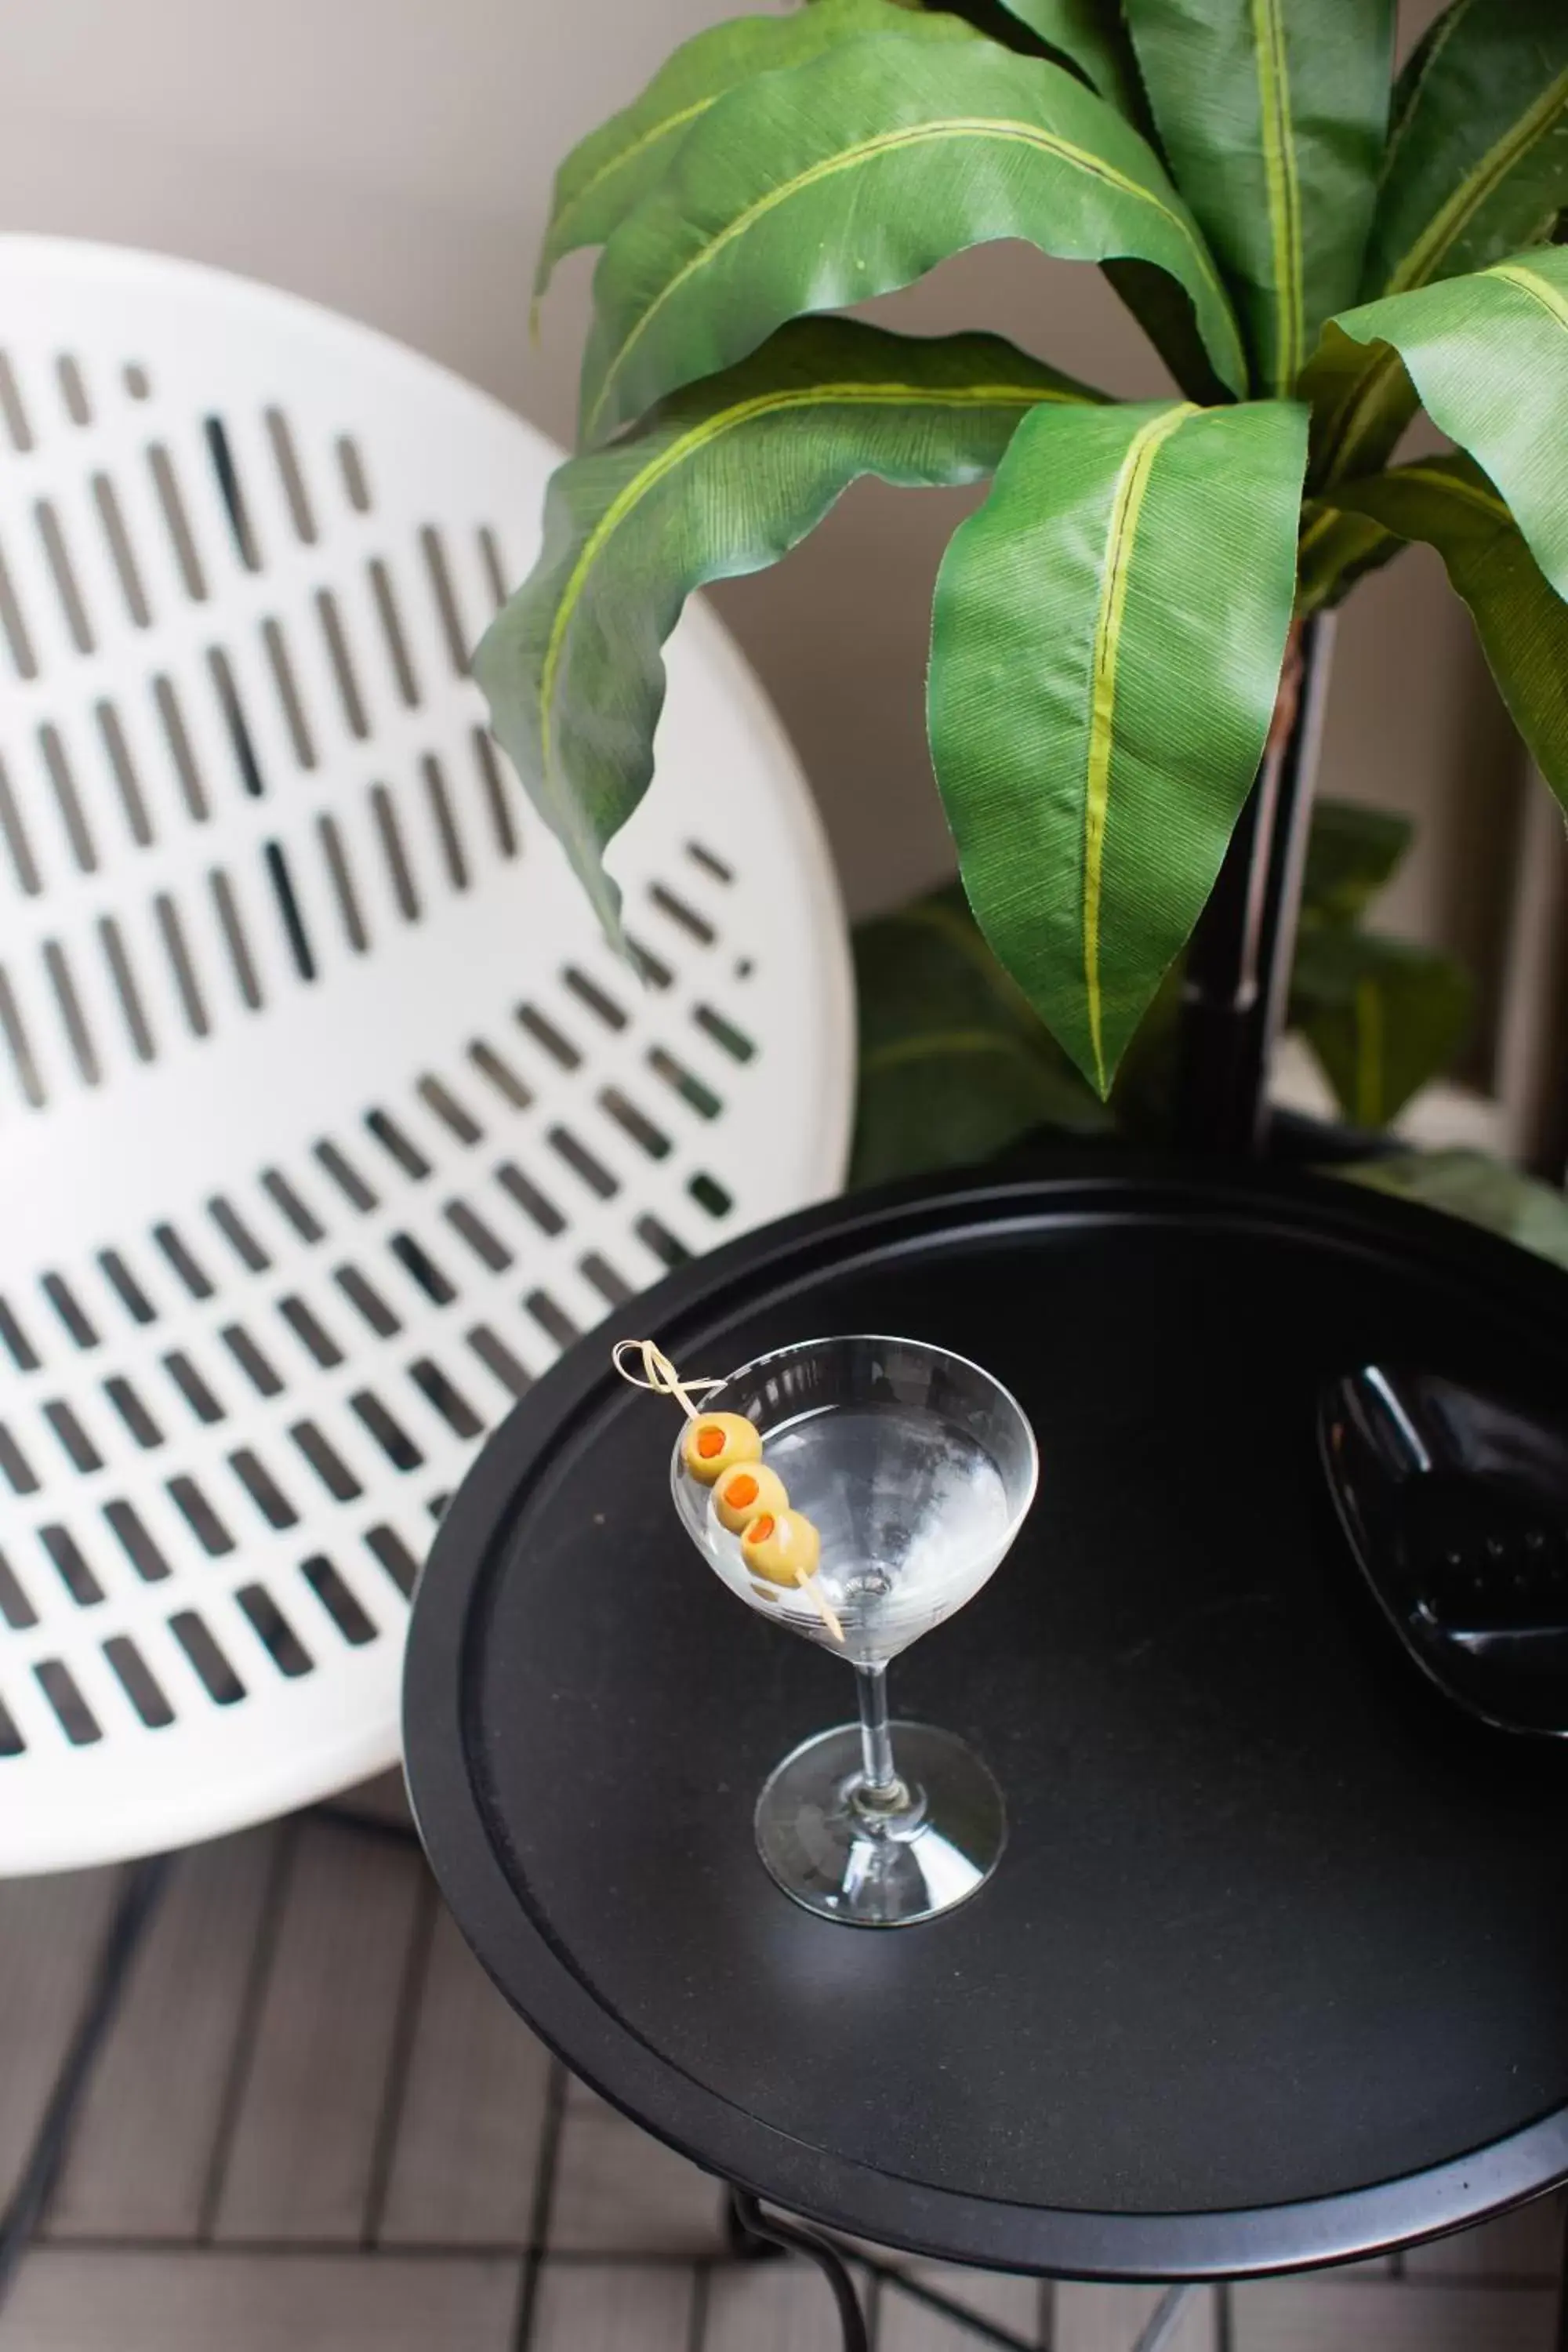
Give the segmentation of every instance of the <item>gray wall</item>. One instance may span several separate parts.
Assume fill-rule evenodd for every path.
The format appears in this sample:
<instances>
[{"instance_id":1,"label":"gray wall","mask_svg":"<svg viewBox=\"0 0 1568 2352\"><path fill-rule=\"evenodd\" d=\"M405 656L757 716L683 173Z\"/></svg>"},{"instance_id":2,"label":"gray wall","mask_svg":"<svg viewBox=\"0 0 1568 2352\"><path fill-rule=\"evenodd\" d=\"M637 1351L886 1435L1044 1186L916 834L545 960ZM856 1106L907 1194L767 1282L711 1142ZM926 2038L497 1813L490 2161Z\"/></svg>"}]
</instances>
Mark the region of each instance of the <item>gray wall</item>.
<instances>
[{"instance_id":1,"label":"gray wall","mask_svg":"<svg viewBox=\"0 0 1568 2352\"><path fill-rule=\"evenodd\" d=\"M563 271L537 351L527 339L527 288L555 161L571 140L634 92L676 40L742 5L738 0L5 0L0 25L0 223L161 247L258 276L369 320L452 364L564 438L589 273L583 257ZM719 591L721 607L779 704L818 792L854 908L888 905L948 870L951 851L928 771L921 705L931 578L964 498L863 486L852 492L816 537L775 572ZM1420 814L1422 845L1386 910L1405 929L1454 940L1487 962L1498 931L1519 761L1468 632L1435 562L1415 554L1358 593L1342 633L1331 726L1327 788ZM971 323L997 327L1119 394L1159 392L1163 374L1098 274L1006 246L963 257L877 312L926 331ZM1435 10L1422 0L1405 36Z\"/></svg>"}]
</instances>

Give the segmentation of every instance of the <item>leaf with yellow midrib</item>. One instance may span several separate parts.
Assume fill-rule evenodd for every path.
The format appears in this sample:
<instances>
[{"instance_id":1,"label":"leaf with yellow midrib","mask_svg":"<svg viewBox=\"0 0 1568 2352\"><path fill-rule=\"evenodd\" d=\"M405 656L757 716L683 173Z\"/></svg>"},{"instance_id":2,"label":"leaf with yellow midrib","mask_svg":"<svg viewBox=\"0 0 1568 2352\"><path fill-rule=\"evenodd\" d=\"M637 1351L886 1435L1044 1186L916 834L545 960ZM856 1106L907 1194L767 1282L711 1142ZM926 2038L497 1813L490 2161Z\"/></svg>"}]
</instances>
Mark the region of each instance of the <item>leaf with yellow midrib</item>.
<instances>
[{"instance_id":1,"label":"leaf with yellow midrib","mask_svg":"<svg viewBox=\"0 0 1568 2352\"><path fill-rule=\"evenodd\" d=\"M928 705L933 759L969 900L993 950L1098 1093L1109 1091L1120 1059L1207 897L1263 753L1292 608L1307 417L1300 403L1266 401L1205 410L1181 402L1033 412L1018 427L985 505L957 530L938 572Z\"/></svg>"},{"instance_id":2,"label":"leaf with yellow midrib","mask_svg":"<svg viewBox=\"0 0 1568 2352\"><path fill-rule=\"evenodd\" d=\"M1534 558L1559 593L1568 597L1568 479L1560 459L1568 428L1568 247L1537 247L1481 269L1360 306L1328 323L1323 342L1303 379L1303 390L1316 393L1314 482L1337 504L1343 481L1373 472L1417 400L1442 432L1476 458L1501 491Z\"/></svg>"},{"instance_id":3,"label":"leaf with yellow midrib","mask_svg":"<svg viewBox=\"0 0 1568 2352\"><path fill-rule=\"evenodd\" d=\"M582 439L591 445L607 437L670 391L736 360L791 316L847 307L912 282L951 254L995 238L1021 238L1055 256L1098 261L1124 256L1161 269L1184 292L1217 375L1236 392L1245 388L1246 363L1234 316L1205 241L1147 141L1067 68L979 41L938 49L889 36L847 41L808 65L764 77L727 95L693 126L659 185L610 238L595 279L595 321L583 366Z\"/></svg>"},{"instance_id":4,"label":"leaf with yellow midrib","mask_svg":"<svg viewBox=\"0 0 1568 2352\"><path fill-rule=\"evenodd\" d=\"M602 244L624 216L656 185L680 138L726 91L760 75L805 62L844 38L879 30L936 44L980 37L963 19L942 11L924 12L900 5L900 0L816 0L816 5L786 16L748 15L702 30L674 51L638 98L577 143L556 173L551 215L542 242L534 283L535 299L544 295L556 263L576 247Z\"/></svg>"},{"instance_id":5,"label":"leaf with yellow midrib","mask_svg":"<svg viewBox=\"0 0 1568 2352\"><path fill-rule=\"evenodd\" d=\"M1534 561L1505 499L1481 468L1463 454L1432 457L1343 487L1339 495L1349 511L1361 514L1403 541L1425 541L1440 554L1454 589L1469 606L1480 643L1509 711L1540 770L1562 802L1568 806L1568 604L1557 594Z\"/></svg>"},{"instance_id":6,"label":"leaf with yellow midrib","mask_svg":"<svg viewBox=\"0 0 1568 2352\"><path fill-rule=\"evenodd\" d=\"M1401 79L1363 268L1363 296L1406 290L1485 266L1540 235L1568 197L1568 11L1559 0L1457 0L1417 51Z\"/></svg>"},{"instance_id":7,"label":"leaf with yellow midrib","mask_svg":"<svg viewBox=\"0 0 1568 2352\"><path fill-rule=\"evenodd\" d=\"M1084 833L1082 868L1082 958L1087 1012L1096 1084L1102 1097L1110 1092L1105 1061L1100 962L1100 936L1106 828L1110 812L1112 760L1116 738L1116 685L1128 588L1140 519L1154 459L1161 446L1197 409L1186 403L1149 419L1136 432L1117 476L1102 568L1102 585L1092 645L1090 712L1085 757Z\"/></svg>"},{"instance_id":8,"label":"leaf with yellow midrib","mask_svg":"<svg viewBox=\"0 0 1568 2352\"><path fill-rule=\"evenodd\" d=\"M1248 344L1254 384L1285 395L1291 393L1322 320L1357 295L1386 131L1394 16L1391 0L1125 0L1126 20L1171 173L1203 228L1235 298Z\"/></svg>"},{"instance_id":9,"label":"leaf with yellow midrib","mask_svg":"<svg viewBox=\"0 0 1568 2352\"><path fill-rule=\"evenodd\" d=\"M905 151L947 143L1017 145L1058 162L1154 210L1181 228L1195 263L1218 296L1218 281L1197 234L1158 195L1071 142L1026 122L958 117L947 121L890 131L864 141L788 178L756 199L686 260L632 321L603 370L594 402L584 416L584 438L591 444L599 437L616 392L617 381L641 340L653 327L662 310L689 288L704 270L713 268L724 252L783 207L827 183Z\"/></svg>"},{"instance_id":10,"label":"leaf with yellow midrib","mask_svg":"<svg viewBox=\"0 0 1568 2352\"><path fill-rule=\"evenodd\" d=\"M1273 379L1275 390L1289 389L1305 360L1305 299L1301 209L1294 131L1290 113L1289 81L1282 0L1251 0L1259 93L1259 113L1268 212L1274 257L1274 295L1277 310L1276 346Z\"/></svg>"},{"instance_id":11,"label":"leaf with yellow midrib","mask_svg":"<svg viewBox=\"0 0 1568 2352\"><path fill-rule=\"evenodd\" d=\"M849 482L864 473L910 486L972 481L991 471L1020 418L1039 404L1093 403L1100 396L991 335L905 339L854 320L797 321L742 366L677 395L611 449L567 463L552 481L542 549L535 569L487 634L474 658L474 672L490 704L494 730L543 818L563 844L607 930L618 935L618 895L604 869L603 849L639 802L652 773L652 741L665 688L660 646L693 587L774 562L815 527Z\"/></svg>"}]
</instances>

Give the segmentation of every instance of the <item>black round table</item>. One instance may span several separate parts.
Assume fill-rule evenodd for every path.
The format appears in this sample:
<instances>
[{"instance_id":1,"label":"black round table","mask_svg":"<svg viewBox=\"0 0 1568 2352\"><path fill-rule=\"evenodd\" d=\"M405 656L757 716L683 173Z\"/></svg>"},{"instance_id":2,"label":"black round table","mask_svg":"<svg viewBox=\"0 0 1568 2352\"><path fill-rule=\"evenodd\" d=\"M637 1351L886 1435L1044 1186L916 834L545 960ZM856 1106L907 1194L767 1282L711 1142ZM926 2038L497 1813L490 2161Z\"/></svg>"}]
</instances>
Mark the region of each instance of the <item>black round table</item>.
<instances>
[{"instance_id":1,"label":"black round table","mask_svg":"<svg viewBox=\"0 0 1568 2352\"><path fill-rule=\"evenodd\" d=\"M1222 2277L1362 2256L1479 2219L1568 2176L1568 1754L1469 1725L1418 1681L1378 1621L1337 1528L1315 1451L1321 1383L1374 1357L1568 1406L1568 1276L1479 1233L1332 1181L1130 1165L1123 1158L1023 1182L851 1198L746 1238L673 1276L627 1314L688 1370L721 1372L770 1347L831 1329L908 1332L977 1358L1019 1394L1041 1442L1042 1488L1013 1554L971 1606L893 1665L893 1712L948 1724L982 1748L1006 1793L1012 1841L994 1881L956 1913L898 1932L862 1931L814 1918L773 1886L751 1843L754 1792L786 1748L853 1710L845 1667L740 1606L703 1566L673 1517L666 1485L674 1412L613 1377L606 1334L575 1349L487 1445L446 1518L415 1608L405 1695L407 1769L421 1836L456 1916L501 1990L573 2068L639 2123L715 2173L792 2213L907 2251L999 2268L1103 2278Z\"/></svg>"}]
</instances>

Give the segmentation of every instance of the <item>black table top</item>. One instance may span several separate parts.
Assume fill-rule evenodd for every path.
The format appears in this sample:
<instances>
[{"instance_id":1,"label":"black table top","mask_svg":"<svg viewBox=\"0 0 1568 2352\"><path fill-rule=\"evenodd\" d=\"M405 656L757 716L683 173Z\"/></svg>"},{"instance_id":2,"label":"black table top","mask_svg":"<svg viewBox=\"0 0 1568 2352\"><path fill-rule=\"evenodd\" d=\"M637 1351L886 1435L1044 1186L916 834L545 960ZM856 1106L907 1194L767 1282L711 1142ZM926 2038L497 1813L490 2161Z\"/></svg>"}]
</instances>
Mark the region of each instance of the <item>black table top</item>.
<instances>
[{"instance_id":1,"label":"black table top","mask_svg":"<svg viewBox=\"0 0 1568 2352\"><path fill-rule=\"evenodd\" d=\"M446 1518L413 1618L405 1705L408 1772L421 1833L457 1917L501 1989L575 2069L658 2135L783 2205L864 2235L963 2261L1106 2276L1232 2273L1363 2253L1475 2218L1568 2175L1568 1752L1468 1726L1415 1679L1360 1590L1315 1458L1319 1381L1373 1356L1422 1364L1547 1406L1568 1401L1568 1278L1479 1234L1331 1182L1129 1170L1122 1161L1019 1185L838 1203L741 1242L667 1282L631 1315L694 1373L824 1330L904 1331L976 1357L1019 1394L1041 1442L1042 1489L1015 1550L977 1601L893 1665L892 1706L971 1738L1005 1790L1012 1840L994 1882L950 1917L896 1932L857 1931L808 1916L772 1885L751 1843L755 1790L786 1748L854 1710L847 1669L746 1611L705 1568L675 1519L666 1486L674 1409L623 1387L596 1339L558 1366L492 1439Z\"/></svg>"}]
</instances>

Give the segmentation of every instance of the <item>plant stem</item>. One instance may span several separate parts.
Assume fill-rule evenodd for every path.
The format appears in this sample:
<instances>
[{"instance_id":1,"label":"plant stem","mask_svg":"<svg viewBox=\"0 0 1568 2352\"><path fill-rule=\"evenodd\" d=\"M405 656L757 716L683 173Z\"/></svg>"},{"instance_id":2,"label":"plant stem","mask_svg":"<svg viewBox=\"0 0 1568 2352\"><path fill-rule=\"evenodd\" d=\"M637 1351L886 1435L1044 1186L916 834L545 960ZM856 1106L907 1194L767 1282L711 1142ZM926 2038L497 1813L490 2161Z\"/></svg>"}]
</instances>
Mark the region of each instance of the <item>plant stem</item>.
<instances>
[{"instance_id":1,"label":"plant stem","mask_svg":"<svg viewBox=\"0 0 1568 2352\"><path fill-rule=\"evenodd\" d=\"M861 1800L879 1807L902 1802L906 1794L895 1770L890 1739L885 1663L868 1664L855 1662L861 1738L862 1769Z\"/></svg>"}]
</instances>

